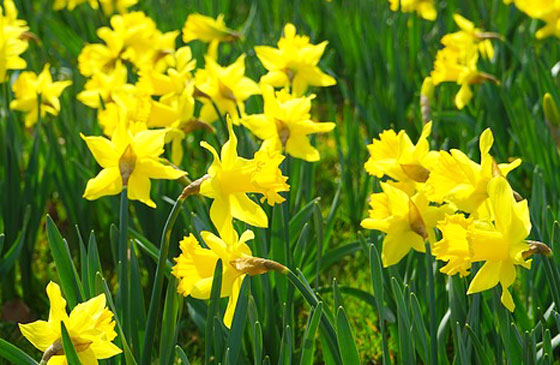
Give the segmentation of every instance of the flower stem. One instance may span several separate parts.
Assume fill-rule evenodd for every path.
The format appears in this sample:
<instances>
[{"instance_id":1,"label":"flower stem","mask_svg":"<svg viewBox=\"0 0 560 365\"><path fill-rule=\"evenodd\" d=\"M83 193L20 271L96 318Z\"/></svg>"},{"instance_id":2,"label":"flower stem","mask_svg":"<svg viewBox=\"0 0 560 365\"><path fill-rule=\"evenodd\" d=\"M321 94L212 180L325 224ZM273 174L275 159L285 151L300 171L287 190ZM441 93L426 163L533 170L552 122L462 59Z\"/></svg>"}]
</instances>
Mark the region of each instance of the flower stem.
<instances>
[{"instance_id":1,"label":"flower stem","mask_svg":"<svg viewBox=\"0 0 560 365\"><path fill-rule=\"evenodd\" d=\"M430 352L431 358L429 363L434 364L438 364L438 353L437 330L436 308L435 305L435 291L434 280L433 265L434 261L431 252L430 243L426 240L426 250L425 255L426 261L426 269L428 284L428 302L430 317L429 334L430 332Z\"/></svg>"},{"instance_id":2,"label":"flower stem","mask_svg":"<svg viewBox=\"0 0 560 365\"><path fill-rule=\"evenodd\" d=\"M175 222L179 214L185 198L185 194L183 192L177 199L174 204L165 224L160 243L160 250L158 260L149 307L142 358L142 364L148 365L150 364L152 348L154 343L154 337L156 322L160 315L161 307L161 298L163 290L163 281L165 273L166 262L168 257L171 232Z\"/></svg>"},{"instance_id":3,"label":"flower stem","mask_svg":"<svg viewBox=\"0 0 560 365\"><path fill-rule=\"evenodd\" d=\"M122 311L121 318L123 318L124 330L127 337L130 336L130 311L129 288L129 270L127 250L127 239L129 215L128 212L128 191L127 186L124 186L121 195L119 215L119 220L120 224L119 228L118 245L118 262L120 263L119 284L119 290L122 307Z\"/></svg>"}]
</instances>

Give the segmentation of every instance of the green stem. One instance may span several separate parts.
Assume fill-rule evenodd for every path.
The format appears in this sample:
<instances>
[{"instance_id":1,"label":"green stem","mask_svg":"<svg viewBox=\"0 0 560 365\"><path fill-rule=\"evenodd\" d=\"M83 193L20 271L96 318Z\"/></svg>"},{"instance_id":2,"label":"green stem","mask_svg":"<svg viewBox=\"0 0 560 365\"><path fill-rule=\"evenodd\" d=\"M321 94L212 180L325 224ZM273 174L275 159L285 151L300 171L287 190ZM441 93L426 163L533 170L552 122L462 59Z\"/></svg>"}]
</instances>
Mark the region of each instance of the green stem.
<instances>
[{"instance_id":1,"label":"green stem","mask_svg":"<svg viewBox=\"0 0 560 365\"><path fill-rule=\"evenodd\" d=\"M319 301L314 293L307 288L301 281L294 272L287 268L285 272L283 272L287 277L290 282L295 286L302 295L307 302L314 308L318 305ZM335 329L324 313L321 316L321 328L324 330L328 344L332 352L339 355L337 335Z\"/></svg>"},{"instance_id":2,"label":"green stem","mask_svg":"<svg viewBox=\"0 0 560 365\"><path fill-rule=\"evenodd\" d=\"M131 335L130 327L130 310L129 287L129 270L127 250L127 239L129 215L128 212L128 191L127 186L124 186L121 195L119 215L119 220L120 224L119 228L118 245L118 260L120 263L119 288L122 312L121 317L123 320L125 333L127 337Z\"/></svg>"},{"instance_id":3,"label":"green stem","mask_svg":"<svg viewBox=\"0 0 560 365\"><path fill-rule=\"evenodd\" d=\"M165 224L160 243L160 249L154 282L150 302L146 327L142 358L142 364L148 365L150 364L152 348L154 343L154 337L156 322L160 315L161 305L161 298L163 290L163 281L165 274L166 263L168 256L171 232L175 222L179 214L184 201L184 194L181 194L175 202Z\"/></svg>"},{"instance_id":4,"label":"green stem","mask_svg":"<svg viewBox=\"0 0 560 365\"><path fill-rule=\"evenodd\" d=\"M436 309L435 304L435 288L434 284L433 261L434 263L433 257L431 253L430 243L426 241L426 251L425 255L426 261L426 268L428 283L428 299L430 318L430 327L429 325L430 338L431 364L438 364L438 354L437 331Z\"/></svg>"}]
</instances>

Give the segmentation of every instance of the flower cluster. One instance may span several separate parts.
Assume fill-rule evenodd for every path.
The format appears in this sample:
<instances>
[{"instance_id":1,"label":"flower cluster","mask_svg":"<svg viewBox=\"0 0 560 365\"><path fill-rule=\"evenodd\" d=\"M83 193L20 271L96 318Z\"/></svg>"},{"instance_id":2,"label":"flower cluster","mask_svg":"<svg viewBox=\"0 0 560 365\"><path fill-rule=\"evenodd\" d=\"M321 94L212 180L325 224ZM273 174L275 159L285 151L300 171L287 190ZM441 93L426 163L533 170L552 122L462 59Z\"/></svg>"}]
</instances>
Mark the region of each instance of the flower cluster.
<instances>
[{"instance_id":1,"label":"flower cluster","mask_svg":"<svg viewBox=\"0 0 560 365\"><path fill-rule=\"evenodd\" d=\"M254 236L249 230L239 237L234 227L234 218L256 227L268 227L268 218L264 209L247 194L258 194L261 203L280 204L286 199L280 194L290 189L280 167L285 158L284 153L308 161L319 161L320 155L307 138L311 134L331 131L336 124L311 120L312 101L316 95L306 93L310 86L330 86L336 83L333 77L324 73L317 65L328 42L312 45L308 37L297 35L295 26L287 24L277 47L255 46L256 54L268 71L258 83L245 75L245 54L241 54L232 64L223 67L219 62L219 43L236 41L242 35L227 27L221 15L214 19L198 14L189 15L182 30L184 42L199 41L208 43L203 68L198 68L188 44L175 49L176 32L161 33L150 18L141 12L114 15L110 20L111 26L98 29L98 35L105 43L85 45L79 57L80 72L89 79L77 98L84 104L97 110L97 119L104 133L112 139L100 136L82 136L102 170L87 184L84 197L91 200L120 193L126 186L128 199L141 201L151 207L157 206L150 198L150 179L179 179L186 173L161 158L166 143L171 143L171 160L178 166L182 164L185 135L198 127L213 132L211 124L220 121L224 122L229 134L229 140L221 146L221 152L205 141L200 144L213 155L213 161L205 174L186 188L212 200L209 214L219 236L203 231L202 236L209 249L202 248L193 236L186 237L180 244L182 252L172 273L180 279L179 293L208 300L215 267L218 259L223 261L223 282L221 295L231 299L223 322L230 327L242 279L247 274L253 275L272 270L283 270L282 266L265 259L254 258L245 242ZM264 142L249 160L239 156L234 125L246 128ZM252 95L262 95L264 100L263 113L247 115L244 104ZM138 80L135 84L129 83L130 78Z\"/></svg>"},{"instance_id":2,"label":"flower cluster","mask_svg":"<svg viewBox=\"0 0 560 365\"><path fill-rule=\"evenodd\" d=\"M430 76L434 86L436 86L443 82L455 82L461 87L455 98L455 103L458 109L463 109L465 105L469 103L473 96L471 85L481 83L490 80L496 82L498 81L493 76L478 70L477 65L480 56L487 59L492 59L494 56L494 49L490 40L492 38L498 38L497 34L484 32L480 29L475 27L473 23L458 14L454 14L453 18L460 29L459 31L445 35L441 40L444 48L438 51L436 57L434 64L434 68Z\"/></svg>"},{"instance_id":3,"label":"flower cluster","mask_svg":"<svg viewBox=\"0 0 560 365\"><path fill-rule=\"evenodd\" d=\"M493 144L493 133L487 128L480 136L480 163L473 161L460 150L442 151L431 151L427 139L431 131L431 121L424 126L418 142L414 145L405 132L384 131L368 147L371 156L365 165L367 172L379 178L386 177L386 181L381 183L382 192L371 194L369 217L362 221L362 227L384 232L382 259L384 267L396 264L412 249L424 253L428 244L435 258L447 263L440 271L448 275L468 276L473 263L483 263L470 284L468 294L490 289L498 284L502 286L502 303L512 312L515 306L508 289L513 283L516 276L516 264L529 269L531 261L527 259L530 247L526 240L531 230L527 201L520 198L512 189L506 179L508 173L520 165L521 161L516 159L509 163L498 164L489 152ZM436 241L436 229L440 232L442 240Z\"/></svg>"}]
</instances>

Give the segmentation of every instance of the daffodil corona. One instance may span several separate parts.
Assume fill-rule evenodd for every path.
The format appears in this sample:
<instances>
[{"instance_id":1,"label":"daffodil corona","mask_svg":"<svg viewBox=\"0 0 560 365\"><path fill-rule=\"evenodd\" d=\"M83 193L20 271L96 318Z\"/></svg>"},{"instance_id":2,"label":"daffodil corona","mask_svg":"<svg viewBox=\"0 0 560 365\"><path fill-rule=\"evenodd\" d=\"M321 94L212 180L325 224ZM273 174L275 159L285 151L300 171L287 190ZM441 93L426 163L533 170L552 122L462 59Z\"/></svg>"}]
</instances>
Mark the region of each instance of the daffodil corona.
<instances>
[{"instance_id":1,"label":"daffodil corona","mask_svg":"<svg viewBox=\"0 0 560 365\"><path fill-rule=\"evenodd\" d=\"M107 359L123 352L112 342L117 335L114 329L113 313L106 306L106 299L105 294L101 294L83 303L76 305L68 316L66 309L66 302L61 293L60 287L55 282L50 282L46 289L50 304L50 308L48 321L40 320L27 324L18 324L24 337L28 340L38 349L44 353L43 359L50 365L66 365L67 361L63 350L61 330L61 323L64 323L74 347L82 364L97 364L99 359Z\"/></svg>"}]
</instances>

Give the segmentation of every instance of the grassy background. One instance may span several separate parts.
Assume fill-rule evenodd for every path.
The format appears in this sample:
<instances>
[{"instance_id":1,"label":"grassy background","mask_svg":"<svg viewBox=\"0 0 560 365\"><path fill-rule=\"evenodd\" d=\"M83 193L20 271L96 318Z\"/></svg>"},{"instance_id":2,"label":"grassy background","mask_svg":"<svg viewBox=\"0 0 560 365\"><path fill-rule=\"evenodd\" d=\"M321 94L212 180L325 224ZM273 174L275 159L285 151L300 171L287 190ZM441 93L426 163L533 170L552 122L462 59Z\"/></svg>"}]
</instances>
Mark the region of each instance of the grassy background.
<instances>
[{"instance_id":1,"label":"grassy background","mask_svg":"<svg viewBox=\"0 0 560 365\"><path fill-rule=\"evenodd\" d=\"M559 43L556 37L537 42L533 33L541 25L499 0L437 1L438 19L434 23L421 20L416 15L390 12L386 0L283 1L211 0L202 1L146 0L136 7L151 16L163 31L180 29L189 13L196 12L213 16L223 12L228 25L245 33L243 42L221 47L220 63L231 63L242 51L247 53L247 74L256 80L265 72L251 48L255 45L276 43L286 22L292 22L315 42L330 41L320 66L339 81L336 86L315 91L314 115L317 120L337 122L335 132L315 138L323 157L321 162L310 164L290 159L287 164L292 190L283 213L285 220L302 211L309 221L307 237L311 243L321 240L325 254L333 260L318 266L312 253L304 261L310 283L318 276L317 287L330 306L333 302L332 281L335 276L342 292L361 356L367 363L381 360L381 346L376 311L371 298L348 293L349 287L371 292L368 254L359 243L360 222L366 212L367 196L377 184L362 168L367 156L366 145L381 131L388 128L405 129L414 141L421 130L419 92L422 79L429 74L442 35L457 29L451 17L457 11L483 29L504 35L504 42L495 41L496 59L480 63L480 69L496 76L501 83L475 86L475 99L462 111L456 111L452 100L459 87L451 84L438 87L432 107L434 148L458 148L478 159L478 136L487 126L492 128L496 141L492 151L499 161L521 156L524 164L510 175L512 187L530 200L533 227L532 237L556 246L560 163L556 146L546 127L541 106L542 96L548 91L559 101L557 68ZM0 265L2 303L19 297L31 310L30 317L45 316L47 305L43 290L47 281L57 276L47 245L44 224L45 213L50 213L78 260L80 238L95 230L104 274L110 283L116 281L110 246L110 225L118 222L118 198L104 198L91 203L81 198L87 180L99 170L78 133L101 134L93 112L75 100L85 81L77 69L77 57L85 42L99 42L94 31L109 19L83 5L72 11L53 12L51 1L15 0L22 18L26 19L41 42L31 44L25 55L29 69L40 71L44 62L50 62L61 78L70 78L74 83L63 95L61 116L44 122L42 129L24 130L20 114L3 112L0 131L0 176L1 206L0 232L5 232L5 243L0 253L9 260ZM558 251L549 273L541 259L536 257L532 271L521 271L513 292L517 308L512 316L503 310L492 292L465 298L466 281L436 275L438 320L441 330L440 350L451 362L458 353L458 338L464 340L469 358L482 362L480 353L502 362L510 355L508 336L517 330L523 346L543 341L547 329L557 334L554 311L549 311L555 295L549 283L560 260ZM390 277L396 277L410 308L415 292L427 324L424 258L413 253L399 265L383 272L387 307L399 318L389 326L390 346L394 358L404 362L401 321L409 314L399 310ZM131 209L133 230L150 242L157 242L171 203L181 188L171 182L156 182L151 193L158 206L157 211L135 203ZM209 162L209 155L197 147L200 140L214 138L199 131L188 136L182 167L193 177L202 176ZM175 239L183 232L211 227L207 216L208 200L192 199L183 215ZM179 342L191 357L202 357L204 345L199 329L187 315L182 318ZM148 254L138 248L142 284L147 288L155 266ZM308 314L302 301L295 301L295 343L299 341ZM0 323L1 336L28 349L10 321ZM282 332L276 327L266 351L274 361ZM240 129L245 139L240 151L247 155L255 148L250 136ZM196 42L191 46L201 65L205 46ZM261 106L260 98L252 97L247 112L258 112ZM465 328L461 337L454 321L474 327L474 338ZM263 247L269 247L274 238L262 230ZM289 231L291 241L301 236L304 227ZM201 304L191 300L187 307L191 316ZM377 233L363 232L373 242L380 243ZM255 285L266 287L266 279L253 279ZM422 344L412 344L421 360ZM450 305L455 312L445 321ZM4 103L10 93L4 84ZM258 253L268 253L267 249L252 248Z\"/></svg>"}]
</instances>

